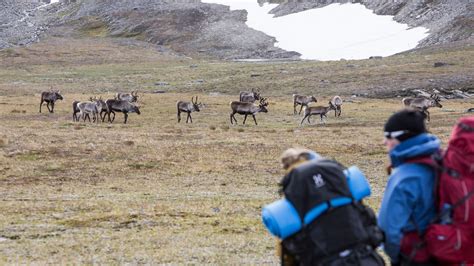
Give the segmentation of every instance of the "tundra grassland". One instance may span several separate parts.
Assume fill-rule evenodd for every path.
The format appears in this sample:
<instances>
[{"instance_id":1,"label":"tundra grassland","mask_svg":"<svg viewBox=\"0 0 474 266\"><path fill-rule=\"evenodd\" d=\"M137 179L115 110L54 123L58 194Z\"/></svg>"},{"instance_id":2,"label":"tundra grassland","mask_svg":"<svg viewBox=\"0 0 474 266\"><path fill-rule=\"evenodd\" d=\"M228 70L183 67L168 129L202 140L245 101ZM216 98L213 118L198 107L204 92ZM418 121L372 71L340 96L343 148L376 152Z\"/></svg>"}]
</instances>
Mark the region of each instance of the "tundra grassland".
<instances>
[{"instance_id":1,"label":"tundra grassland","mask_svg":"<svg viewBox=\"0 0 474 266\"><path fill-rule=\"evenodd\" d=\"M387 99L345 98L353 101L344 103L341 117L335 119L334 112L329 113L326 124L319 124L319 117L312 117L313 124L300 126L301 116L294 116L290 88L283 88L293 76L282 77L282 86L277 76L265 77L265 71L281 73L283 67L308 68L328 65L327 75L338 75L339 62L242 63L203 61L159 54L150 48L127 47L95 40L80 41L54 46L58 40L52 40L49 47L44 44L3 52L0 74L0 264L185 264L278 264L274 249L275 241L261 224L261 207L279 198L278 183L284 174L279 165L279 156L287 148L297 146L313 149L348 166L357 165L365 172L372 186L372 196L366 201L377 210L387 178L385 170L388 161L383 144L383 123L392 113L401 108L401 98ZM91 96L113 97L113 91L138 89L141 115L130 114L128 124L123 124L123 115L118 114L113 124L72 122L72 101L86 100ZM241 125L243 117L236 115L239 125L230 125L230 101L238 99L238 89L247 88L248 84L264 85L262 93L269 98L269 112L257 114L258 127L249 116L246 125ZM445 145L453 125L473 104L472 100L452 100L443 102L444 109L431 109L430 131L440 137ZM196 94L204 105L200 113L192 113L194 124L176 123L176 100L189 100ZM39 113L39 92L52 86L61 90L65 99L56 103L55 114ZM326 105L335 88L326 91L319 87L318 104ZM161 87L153 84L160 81L170 83ZM360 60L359 65L374 63ZM347 91L340 91L344 96L351 93ZM263 75L251 77L251 72ZM166 93L151 93L159 89ZM87 48L90 41L95 49Z\"/></svg>"}]
</instances>

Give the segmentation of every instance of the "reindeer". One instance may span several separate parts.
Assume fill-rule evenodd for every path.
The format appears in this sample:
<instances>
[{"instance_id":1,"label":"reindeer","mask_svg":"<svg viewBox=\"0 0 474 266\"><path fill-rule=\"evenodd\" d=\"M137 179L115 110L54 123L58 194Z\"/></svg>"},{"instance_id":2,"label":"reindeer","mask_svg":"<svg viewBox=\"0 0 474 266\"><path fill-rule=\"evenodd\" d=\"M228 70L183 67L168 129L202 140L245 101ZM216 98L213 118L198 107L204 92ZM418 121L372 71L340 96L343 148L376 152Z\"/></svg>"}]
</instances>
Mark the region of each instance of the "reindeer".
<instances>
[{"instance_id":1,"label":"reindeer","mask_svg":"<svg viewBox=\"0 0 474 266\"><path fill-rule=\"evenodd\" d=\"M74 122L75 122L79 121L79 117L77 115L80 111L77 105L81 102L79 101L74 101L72 104L73 113L73 117L72 117Z\"/></svg>"},{"instance_id":2,"label":"reindeer","mask_svg":"<svg viewBox=\"0 0 474 266\"><path fill-rule=\"evenodd\" d=\"M310 120L310 116L315 115L320 115L321 122L324 123L323 116L327 118L326 114L331 110L336 110L336 106L333 105L331 101L329 101L329 105L328 107L320 106L310 107L306 107L304 111L304 116L302 120L301 121L300 125L302 125L305 119L307 118L309 124L311 124Z\"/></svg>"},{"instance_id":3,"label":"reindeer","mask_svg":"<svg viewBox=\"0 0 474 266\"><path fill-rule=\"evenodd\" d=\"M342 111L342 107L343 101L341 97L336 95L331 99L331 103L335 108L335 117L339 117L341 115Z\"/></svg>"},{"instance_id":4,"label":"reindeer","mask_svg":"<svg viewBox=\"0 0 474 266\"><path fill-rule=\"evenodd\" d=\"M233 124L233 120L237 125L237 119L236 121L235 114L237 113L241 115L245 115L243 122L244 125L248 115L252 115L256 126L257 122L255 116L256 113L261 112L267 113L268 111L266 107L268 106L268 101L267 103L266 98L261 98L260 101L259 105L257 106L252 103L246 102L240 102L234 101L230 103L230 106L232 110L232 112L230 115L231 124Z\"/></svg>"},{"instance_id":5,"label":"reindeer","mask_svg":"<svg viewBox=\"0 0 474 266\"><path fill-rule=\"evenodd\" d=\"M403 98L402 101L405 107L409 107L417 109L424 113L426 116L428 121L430 121L430 114L428 110L428 108L433 107L437 107L442 108L442 106L440 103L440 99L439 95L435 94L431 94L429 98L423 97L407 98Z\"/></svg>"},{"instance_id":6,"label":"reindeer","mask_svg":"<svg viewBox=\"0 0 474 266\"><path fill-rule=\"evenodd\" d=\"M130 112L134 112L140 115L139 107L135 105L134 104L124 100L109 99L105 101L105 103L107 107L108 120L111 124L114 121L115 117L115 112L122 112L124 115L124 121L125 125L127 123L128 113ZM113 119L111 119L110 114L113 113Z\"/></svg>"},{"instance_id":7,"label":"reindeer","mask_svg":"<svg viewBox=\"0 0 474 266\"><path fill-rule=\"evenodd\" d=\"M240 92L239 102L248 102L253 103L258 100L262 100L260 99L262 98L258 89L256 92L253 88L250 92L246 91L244 91Z\"/></svg>"},{"instance_id":8,"label":"reindeer","mask_svg":"<svg viewBox=\"0 0 474 266\"><path fill-rule=\"evenodd\" d=\"M137 102L139 97L137 92L135 91L130 92L132 93L117 93L115 97L116 100L123 100L131 102Z\"/></svg>"},{"instance_id":9,"label":"reindeer","mask_svg":"<svg viewBox=\"0 0 474 266\"><path fill-rule=\"evenodd\" d=\"M41 100L40 104L39 113L41 113L41 108L44 101L45 103L46 101L48 110L50 113L54 113L54 107L55 101L59 100L63 100L63 96L60 93L60 91L53 91L51 86L50 92L46 91L45 91L41 93ZM50 110L50 106L51 104L51 108Z\"/></svg>"},{"instance_id":10,"label":"reindeer","mask_svg":"<svg viewBox=\"0 0 474 266\"><path fill-rule=\"evenodd\" d=\"M95 102L97 106L97 110L99 114L99 118L101 118L102 122L104 122L105 116L105 114L107 114L107 107L105 103L102 99L102 97L99 97L99 99L96 99L96 97L90 97L90 102ZM79 110L78 104L82 102L78 101L74 101L72 105L73 111L73 121L75 121L75 122L80 120L78 116L77 117L77 113L80 113L80 108ZM90 121L90 117L88 112L85 113L84 122L86 118ZM93 122L96 122L96 117L93 117ZM105 113L103 117L102 116L103 113Z\"/></svg>"},{"instance_id":11,"label":"reindeer","mask_svg":"<svg viewBox=\"0 0 474 266\"><path fill-rule=\"evenodd\" d=\"M193 111L199 112L200 110L200 106L202 106L202 103L198 103L197 100L198 100L198 96L196 96L196 100L194 100L194 96L193 95L191 102L178 101L177 104L177 112L178 124L181 120L181 115L180 117L181 112L185 112L187 113L187 117L186 122L187 124L189 119L190 120L192 124L192 121L191 112L195 112Z\"/></svg>"},{"instance_id":12,"label":"reindeer","mask_svg":"<svg viewBox=\"0 0 474 266\"><path fill-rule=\"evenodd\" d=\"M311 102L317 102L317 98L316 100L315 96L306 96L295 94L293 94L294 112L295 115L297 113L296 108L297 105L301 105L300 110L297 114L301 114L303 107L308 107L308 104Z\"/></svg>"},{"instance_id":13,"label":"reindeer","mask_svg":"<svg viewBox=\"0 0 474 266\"><path fill-rule=\"evenodd\" d=\"M99 121L98 120L98 114L99 116L98 106L96 102L90 101L88 101L84 102L79 102L77 105L77 107L80 111L78 121L81 117L85 123L86 117L87 117L90 123L91 121L90 116L91 114L93 118L93 122Z\"/></svg>"}]
</instances>

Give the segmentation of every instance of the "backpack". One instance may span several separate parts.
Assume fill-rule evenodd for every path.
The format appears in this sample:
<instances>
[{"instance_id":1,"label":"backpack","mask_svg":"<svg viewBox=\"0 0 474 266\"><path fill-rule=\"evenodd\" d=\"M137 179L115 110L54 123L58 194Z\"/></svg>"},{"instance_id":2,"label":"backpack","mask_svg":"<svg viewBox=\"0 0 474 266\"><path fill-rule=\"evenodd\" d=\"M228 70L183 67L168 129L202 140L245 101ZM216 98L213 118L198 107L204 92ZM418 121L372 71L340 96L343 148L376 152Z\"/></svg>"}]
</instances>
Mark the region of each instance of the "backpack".
<instances>
[{"instance_id":1,"label":"backpack","mask_svg":"<svg viewBox=\"0 0 474 266\"><path fill-rule=\"evenodd\" d=\"M417 232L415 237L411 234L406 234L402 240L401 251L413 261L424 260L430 257L443 264L457 264L474 263L474 116L461 118L453 130L446 150L441 154L423 158L417 158L407 161L407 163L420 163L433 168L436 172L437 181L435 186L437 214L424 233Z\"/></svg>"},{"instance_id":2,"label":"backpack","mask_svg":"<svg viewBox=\"0 0 474 266\"><path fill-rule=\"evenodd\" d=\"M312 220L296 233L282 240L283 249L294 257L299 265L384 265L383 261L374 249L383 241L383 234L377 224L373 210L351 194L350 186L347 182L343 167L335 161L327 160L319 160L301 166L289 173L289 179L293 182L285 184L285 178L283 182L285 196L295 207L301 216L302 220L307 220L310 215ZM321 206L329 206L318 212L318 216L311 215ZM345 202L339 200L343 198L349 199Z\"/></svg>"}]
</instances>

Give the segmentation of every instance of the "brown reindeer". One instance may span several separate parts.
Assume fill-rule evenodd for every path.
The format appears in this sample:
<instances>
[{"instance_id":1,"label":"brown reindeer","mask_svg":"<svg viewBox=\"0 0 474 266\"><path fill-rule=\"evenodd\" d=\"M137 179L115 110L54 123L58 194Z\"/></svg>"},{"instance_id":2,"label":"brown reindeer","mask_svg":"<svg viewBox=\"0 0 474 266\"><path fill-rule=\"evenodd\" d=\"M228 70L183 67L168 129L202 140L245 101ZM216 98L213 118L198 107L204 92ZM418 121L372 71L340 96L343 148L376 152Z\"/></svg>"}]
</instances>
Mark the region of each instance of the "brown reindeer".
<instances>
[{"instance_id":1,"label":"brown reindeer","mask_svg":"<svg viewBox=\"0 0 474 266\"><path fill-rule=\"evenodd\" d=\"M54 107L55 101L59 100L63 100L63 96L60 93L60 91L53 91L51 86L51 88L50 91L45 91L41 93L41 99L40 104L39 113L41 113L41 108L43 103L46 102L48 110L50 113L54 113ZM51 105L51 109L50 107Z\"/></svg>"},{"instance_id":2,"label":"brown reindeer","mask_svg":"<svg viewBox=\"0 0 474 266\"><path fill-rule=\"evenodd\" d=\"M316 96L306 96L295 94L293 94L294 112L295 115L297 113L296 108L297 105L301 105L300 109L298 113L300 115L303 108L304 107L308 107L308 104L312 102L316 103L317 101L318 100L314 97Z\"/></svg>"},{"instance_id":3,"label":"brown reindeer","mask_svg":"<svg viewBox=\"0 0 474 266\"><path fill-rule=\"evenodd\" d=\"M261 100L262 97L261 96L259 90L255 91L253 88L250 92L248 91L244 91L240 92L239 99L240 102L248 102L253 103L258 100Z\"/></svg>"},{"instance_id":4,"label":"brown reindeer","mask_svg":"<svg viewBox=\"0 0 474 266\"><path fill-rule=\"evenodd\" d=\"M341 97L336 95L331 100L332 105L336 108L335 111L335 117L339 117L341 115L342 111L342 107L343 101Z\"/></svg>"},{"instance_id":5,"label":"brown reindeer","mask_svg":"<svg viewBox=\"0 0 474 266\"><path fill-rule=\"evenodd\" d=\"M323 117L325 117L327 118L326 114L331 110L336 110L336 107L332 104L331 100L328 107L321 106L309 107L305 108L304 112L304 116L302 120L301 121L300 125L302 125L305 119L307 119L308 123L311 124L310 120L310 116L315 115L320 115L321 122L324 123Z\"/></svg>"},{"instance_id":6,"label":"brown reindeer","mask_svg":"<svg viewBox=\"0 0 474 266\"><path fill-rule=\"evenodd\" d=\"M198 99L198 95L194 101L194 96L193 95L191 102L179 101L177 103L177 112L178 124L181 120L181 112L183 112L187 113L187 116L186 123L188 123L188 120L192 121L191 113L195 111L198 112L200 111L200 106L202 106L202 103L198 103L197 101Z\"/></svg>"},{"instance_id":7,"label":"brown reindeer","mask_svg":"<svg viewBox=\"0 0 474 266\"><path fill-rule=\"evenodd\" d=\"M409 107L417 109L424 113L426 116L428 121L430 121L430 114L428 110L428 108L432 107L436 107L441 108L443 107L440 102L441 101L440 97L436 94L432 94L431 93L430 98L423 97L407 98L403 98L402 101L405 107Z\"/></svg>"},{"instance_id":8,"label":"brown reindeer","mask_svg":"<svg viewBox=\"0 0 474 266\"><path fill-rule=\"evenodd\" d=\"M231 112L230 117L231 124L233 124L233 120L237 125L237 119L236 121L235 114L237 113L241 115L245 115L243 122L244 125L245 123L248 115L252 115L256 126L257 122L255 116L256 113L261 112L267 113L268 111L266 107L268 106L268 101L267 103L266 98L261 98L260 101L259 105L257 106L252 103L246 102L242 102L234 101L230 103L230 106L232 110L232 114Z\"/></svg>"},{"instance_id":9,"label":"brown reindeer","mask_svg":"<svg viewBox=\"0 0 474 266\"><path fill-rule=\"evenodd\" d=\"M128 117L128 113L134 112L140 115L140 111L138 106L134 105L134 104L124 100L109 99L105 101L107 108L108 121L111 123L114 121L115 117L115 112L122 112L124 115L124 122L126 125ZM113 118L111 119L110 113L111 114L113 114Z\"/></svg>"}]
</instances>

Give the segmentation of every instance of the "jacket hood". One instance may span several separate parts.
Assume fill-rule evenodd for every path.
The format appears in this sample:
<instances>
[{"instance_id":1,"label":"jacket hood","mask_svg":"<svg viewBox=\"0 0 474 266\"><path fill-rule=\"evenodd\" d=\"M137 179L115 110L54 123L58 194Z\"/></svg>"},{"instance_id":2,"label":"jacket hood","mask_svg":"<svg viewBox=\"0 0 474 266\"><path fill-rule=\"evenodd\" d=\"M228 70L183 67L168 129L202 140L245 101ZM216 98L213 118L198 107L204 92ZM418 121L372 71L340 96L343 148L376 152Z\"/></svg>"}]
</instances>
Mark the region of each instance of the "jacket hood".
<instances>
[{"instance_id":1,"label":"jacket hood","mask_svg":"<svg viewBox=\"0 0 474 266\"><path fill-rule=\"evenodd\" d=\"M427 133L423 133L412 138L406 140L402 142L398 145L389 153L391 161L393 167L397 167L402 164L407 160L411 158L426 155L430 155L440 150L440 140L435 136Z\"/></svg>"}]
</instances>

